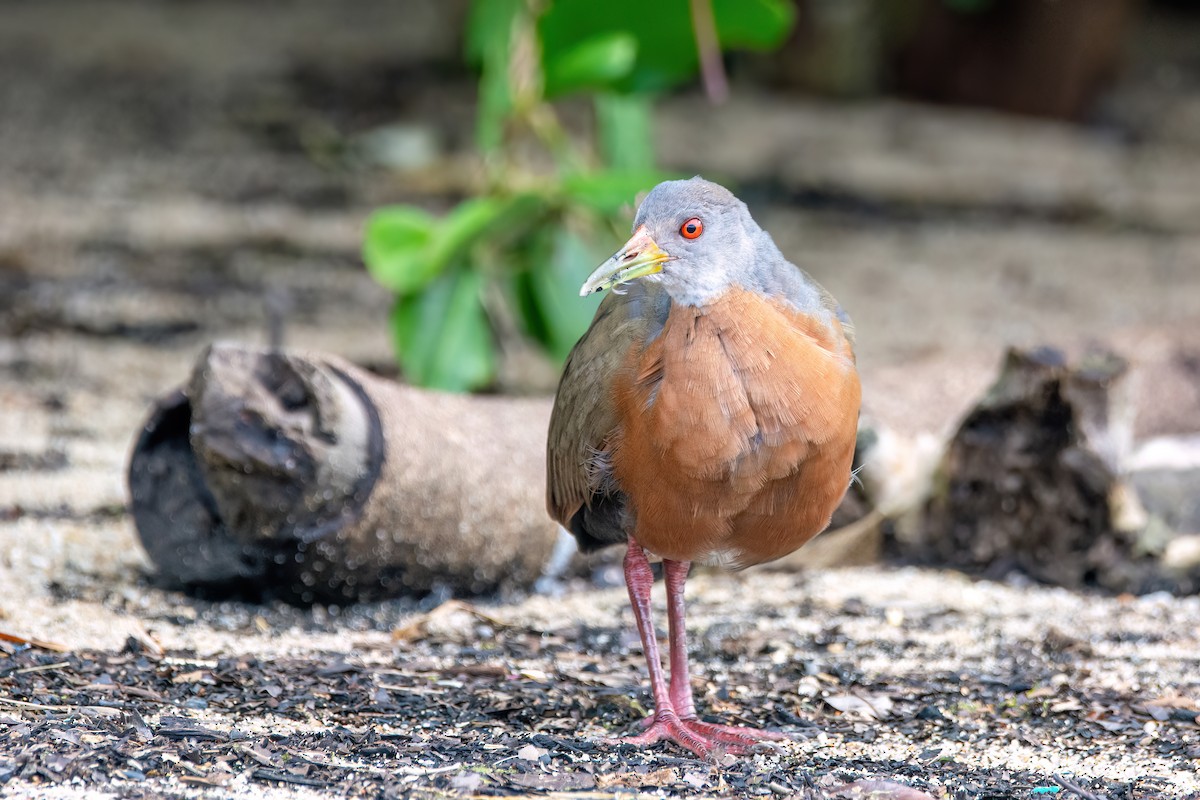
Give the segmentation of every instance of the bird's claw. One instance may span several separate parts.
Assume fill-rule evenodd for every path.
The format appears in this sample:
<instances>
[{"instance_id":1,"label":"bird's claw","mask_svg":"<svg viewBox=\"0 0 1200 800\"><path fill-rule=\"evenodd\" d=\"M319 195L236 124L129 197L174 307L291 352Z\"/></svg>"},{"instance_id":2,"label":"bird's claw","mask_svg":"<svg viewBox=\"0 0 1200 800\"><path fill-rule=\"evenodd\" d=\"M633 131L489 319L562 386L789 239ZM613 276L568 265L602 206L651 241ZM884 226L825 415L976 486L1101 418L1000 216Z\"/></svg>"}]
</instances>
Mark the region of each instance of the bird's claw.
<instances>
[{"instance_id":1,"label":"bird's claw","mask_svg":"<svg viewBox=\"0 0 1200 800\"><path fill-rule=\"evenodd\" d=\"M786 741L788 737L779 733L738 726L723 725L704 722L693 716L681 718L673 711L657 712L641 721L644 732L635 736L605 739L606 743L646 746L665 739L675 743L699 757L706 759L717 753L744 755L761 749L774 750L778 749L776 742Z\"/></svg>"}]
</instances>

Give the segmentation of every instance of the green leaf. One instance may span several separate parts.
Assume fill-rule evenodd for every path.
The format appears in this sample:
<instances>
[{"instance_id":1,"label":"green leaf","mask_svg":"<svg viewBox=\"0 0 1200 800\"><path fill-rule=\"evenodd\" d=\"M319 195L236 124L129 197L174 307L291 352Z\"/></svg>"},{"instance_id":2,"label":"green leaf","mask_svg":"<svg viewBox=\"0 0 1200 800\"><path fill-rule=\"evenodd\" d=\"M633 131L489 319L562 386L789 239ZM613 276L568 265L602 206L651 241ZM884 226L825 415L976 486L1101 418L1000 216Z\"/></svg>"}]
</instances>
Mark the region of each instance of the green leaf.
<instances>
[{"instance_id":1,"label":"green leaf","mask_svg":"<svg viewBox=\"0 0 1200 800\"><path fill-rule=\"evenodd\" d=\"M512 254L510 265L515 268L507 271L501 284L505 292L505 298L516 315L516 319L524 334L538 343L546 343L548 334L547 325L531 285L531 277L536 270L551 261L553 253L555 227L545 226L536 230L522 242L519 251Z\"/></svg>"},{"instance_id":2,"label":"green leaf","mask_svg":"<svg viewBox=\"0 0 1200 800\"><path fill-rule=\"evenodd\" d=\"M601 299L599 293L580 298L579 288L593 268L609 254L609 248L595 242L588 242L565 226L553 232L553 245L549 260L517 275L517 290L523 295L521 306L526 330L538 340L556 360L562 362L589 326Z\"/></svg>"},{"instance_id":3,"label":"green leaf","mask_svg":"<svg viewBox=\"0 0 1200 800\"><path fill-rule=\"evenodd\" d=\"M770 50L783 43L795 22L796 12L794 3L784 0L712 0L714 20L720 45L724 49Z\"/></svg>"},{"instance_id":4,"label":"green leaf","mask_svg":"<svg viewBox=\"0 0 1200 800\"><path fill-rule=\"evenodd\" d=\"M495 345L482 302L483 277L474 271L458 269L441 276L418 295L399 298L392 312L391 324L396 351L406 378L412 383L430 388L461 392L481 388L493 379L495 372Z\"/></svg>"},{"instance_id":5,"label":"green leaf","mask_svg":"<svg viewBox=\"0 0 1200 800\"><path fill-rule=\"evenodd\" d=\"M468 63L476 65L482 64L489 50L508 48L512 24L517 14L522 13L526 0L472 0L467 17L464 41L465 56Z\"/></svg>"},{"instance_id":6,"label":"green leaf","mask_svg":"<svg viewBox=\"0 0 1200 800\"><path fill-rule=\"evenodd\" d=\"M645 94L630 94L602 93L594 97L600 151L606 164L614 169L635 170L646 170L651 168L655 162L653 144L651 110L649 99Z\"/></svg>"},{"instance_id":7,"label":"green leaf","mask_svg":"<svg viewBox=\"0 0 1200 800\"><path fill-rule=\"evenodd\" d=\"M473 247L483 240L502 246L525 234L546 211L548 200L532 192L502 197L481 197L464 201L439 221L421 209L408 206L387 207L376 212L367 220L362 256L370 274L384 287L400 295L407 295L419 291L437 276L454 266L466 261Z\"/></svg>"},{"instance_id":8,"label":"green leaf","mask_svg":"<svg viewBox=\"0 0 1200 800\"><path fill-rule=\"evenodd\" d=\"M551 64L582 42L602 34L624 31L637 41L636 62L629 74L613 87L622 92L660 91L690 80L698 70L698 59L689 0L608 0L602 3L591 0L556 0L538 21L543 48L543 63ZM794 22L796 12L791 0L712 0L714 20L722 49L768 49L782 43Z\"/></svg>"},{"instance_id":9,"label":"green leaf","mask_svg":"<svg viewBox=\"0 0 1200 800\"><path fill-rule=\"evenodd\" d=\"M486 236L510 239L526 229L545 210L545 200L531 192L503 197L487 196L466 200L447 215L435 232L428 257L439 271L467 254L471 247Z\"/></svg>"},{"instance_id":10,"label":"green leaf","mask_svg":"<svg viewBox=\"0 0 1200 800\"><path fill-rule=\"evenodd\" d=\"M443 265L461 255L501 217L506 208L505 200L497 197L485 196L466 200L454 208L443 220L436 233L430 254L431 259Z\"/></svg>"},{"instance_id":11,"label":"green leaf","mask_svg":"<svg viewBox=\"0 0 1200 800\"><path fill-rule=\"evenodd\" d=\"M370 216L366 224L363 249L363 258L369 272L376 281L393 292L404 294L418 289L436 274L437 266L430 264L426 256L427 247L432 238L436 220L423 210L409 206L393 206L379 209Z\"/></svg>"},{"instance_id":12,"label":"green leaf","mask_svg":"<svg viewBox=\"0 0 1200 800\"><path fill-rule=\"evenodd\" d=\"M650 169L638 170L611 170L568 176L563 183L563 189L572 201L608 216L616 215L628 208L633 209L638 194L652 188L660 182L676 177L668 173Z\"/></svg>"},{"instance_id":13,"label":"green leaf","mask_svg":"<svg viewBox=\"0 0 1200 800\"><path fill-rule=\"evenodd\" d=\"M480 79L477 107L476 132L476 142L482 153L491 153L497 150L503 142L504 136L505 119L512 109L513 103L508 83L506 65L501 57L490 59Z\"/></svg>"},{"instance_id":14,"label":"green leaf","mask_svg":"<svg viewBox=\"0 0 1200 800\"><path fill-rule=\"evenodd\" d=\"M994 4L993 0L944 0L944 4L953 12L968 14L978 13L987 10Z\"/></svg>"},{"instance_id":15,"label":"green leaf","mask_svg":"<svg viewBox=\"0 0 1200 800\"><path fill-rule=\"evenodd\" d=\"M549 97L585 90L595 90L609 87L627 76L633 70L637 53L637 39L625 31L614 31L589 38L559 53L553 60L545 63L545 93Z\"/></svg>"}]
</instances>

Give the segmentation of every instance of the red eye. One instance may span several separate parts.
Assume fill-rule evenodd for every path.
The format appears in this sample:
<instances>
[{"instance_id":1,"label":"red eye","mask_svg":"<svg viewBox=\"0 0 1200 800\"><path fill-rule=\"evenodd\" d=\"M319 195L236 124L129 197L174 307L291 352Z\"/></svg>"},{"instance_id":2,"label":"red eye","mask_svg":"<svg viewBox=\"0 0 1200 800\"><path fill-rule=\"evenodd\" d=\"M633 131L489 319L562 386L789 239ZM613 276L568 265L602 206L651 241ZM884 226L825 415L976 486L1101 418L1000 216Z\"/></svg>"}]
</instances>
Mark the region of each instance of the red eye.
<instances>
[{"instance_id":1,"label":"red eye","mask_svg":"<svg viewBox=\"0 0 1200 800\"><path fill-rule=\"evenodd\" d=\"M698 238L703 232L703 222L698 218L692 218L683 223L680 229L680 232L684 238L691 240Z\"/></svg>"}]
</instances>

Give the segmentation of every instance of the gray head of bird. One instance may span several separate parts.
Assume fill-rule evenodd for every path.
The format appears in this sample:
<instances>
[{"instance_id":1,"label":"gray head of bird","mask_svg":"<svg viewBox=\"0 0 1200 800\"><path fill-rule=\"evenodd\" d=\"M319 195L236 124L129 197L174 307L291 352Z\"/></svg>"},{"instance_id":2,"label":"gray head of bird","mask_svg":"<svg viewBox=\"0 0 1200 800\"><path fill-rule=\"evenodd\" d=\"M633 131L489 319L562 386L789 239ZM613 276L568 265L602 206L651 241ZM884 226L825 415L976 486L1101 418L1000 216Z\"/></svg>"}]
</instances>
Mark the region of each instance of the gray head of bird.
<instances>
[{"instance_id":1,"label":"gray head of bird","mask_svg":"<svg viewBox=\"0 0 1200 800\"><path fill-rule=\"evenodd\" d=\"M725 188L698 177L660 183L647 195L637 211L630 240L590 275L579 292L584 296L636 280L658 281L676 303L688 305L703 305L722 294L732 286L755 284L753 273L782 258L771 239L753 220L746 205Z\"/></svg>"}]
</instances>

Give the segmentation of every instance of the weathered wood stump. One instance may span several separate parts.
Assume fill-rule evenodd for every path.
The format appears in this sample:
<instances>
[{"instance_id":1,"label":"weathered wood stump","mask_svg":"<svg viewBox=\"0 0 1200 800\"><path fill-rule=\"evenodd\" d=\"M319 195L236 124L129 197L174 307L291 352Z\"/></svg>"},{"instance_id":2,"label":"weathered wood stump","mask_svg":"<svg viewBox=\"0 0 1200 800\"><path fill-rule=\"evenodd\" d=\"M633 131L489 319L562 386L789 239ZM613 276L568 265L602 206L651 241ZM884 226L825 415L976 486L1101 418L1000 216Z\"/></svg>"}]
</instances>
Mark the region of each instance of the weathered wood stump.
<instances>
[{"instance_id":1,"label":"weathered wood stump","mask_svg":"<svg viewBox=\"0 0 1200 800\"><path fill-rule=\"evenodd\" d=\"M132 511L139 535L164 584L219 594L273 595L301 602L343 602L446 588L469 594L531 585L543 571L559 533L544 511L544 456L548 400L454 396L420 390L386 381L333 357L253 350L233 345L215 345L201 357L186 388L166 396L156 406L135 445L129 467Z\"/></svg>"},{"instance_id":2,"label":"weathered wood stump","mask_svg":"<svg viewBox=\"0 0 1200 800\"><path fill-rule=\"evenodd\" d=\"M1010 350L996 383L963 422L948 447L935 479L920 537L901 546L902 554L929 563L945 564L997 578L1015 570L1043 582L1074 588L1096 587L1119 592L1173 591L1190 593L1200 587L1200 571L1162 559L1167 547L1148 520L1124 471L1133 443L1133 409L1125 361L1112 353L1095 353L1072 365L1058 350L1044 348L1030 351Z\"/></svg>"}]
</instances>

